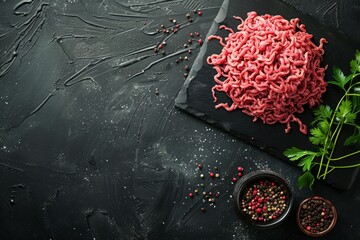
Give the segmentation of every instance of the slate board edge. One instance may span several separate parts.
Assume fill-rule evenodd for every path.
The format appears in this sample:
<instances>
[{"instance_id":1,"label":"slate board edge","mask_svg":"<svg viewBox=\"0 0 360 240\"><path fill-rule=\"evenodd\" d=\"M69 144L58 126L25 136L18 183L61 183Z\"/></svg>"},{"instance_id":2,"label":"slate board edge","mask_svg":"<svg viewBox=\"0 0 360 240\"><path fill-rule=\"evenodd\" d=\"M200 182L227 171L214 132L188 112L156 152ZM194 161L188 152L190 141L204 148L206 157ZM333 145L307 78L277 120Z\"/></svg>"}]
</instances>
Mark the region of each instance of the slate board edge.
<instances>
[{"instance_id":1,"label":"slate board edge","mask_svg":"<svg viewBox=\"0 0 360 240\"><path fill-rule=\"evenodd\" d=\"M224 0L223 4L221 6L217 15L214 19L209 31L208 32L204 40L204 43L200 49L200 51L197 56L192 66L188 76L180 90L178 95L176 99L175 100L175 106L185 110L188 107L186 103L187 101L187 90L190 83L192 79L194 79L197 74L198 71L202 68L203 64L203 60L207 49L208 37L216 33L218 29L220 23L224 21L227 16L227 12L229 4L229 0Z\"/></svg>"}]
</instances>

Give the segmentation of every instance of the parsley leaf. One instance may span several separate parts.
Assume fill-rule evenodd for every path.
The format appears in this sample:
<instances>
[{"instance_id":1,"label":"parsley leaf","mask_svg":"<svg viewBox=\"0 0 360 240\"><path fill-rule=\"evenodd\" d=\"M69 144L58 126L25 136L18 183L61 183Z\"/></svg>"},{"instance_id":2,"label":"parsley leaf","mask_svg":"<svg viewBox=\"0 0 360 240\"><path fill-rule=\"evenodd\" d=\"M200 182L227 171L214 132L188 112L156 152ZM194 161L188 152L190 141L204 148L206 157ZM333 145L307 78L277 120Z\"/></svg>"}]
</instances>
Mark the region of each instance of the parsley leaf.
<instances>
[{"instance_id":1,"label":"parsley leaf","mask_svg":"<svg viewBox=\"0 0 360 240\"><path fill-rule=\"evenodd\" d=\"M345 75L344 74L339 68L334 66L333 71L333 77L335 81L328 81L328 83L339 86L341 88L344 90L345 90L345 84L351 79L346 79Z\"/></svg>"},{"instance_id":2,"label":"parsley leaf","mask_svg":"<svg viewBox=\"0 0 360 240\"><path fill-rule=\"evenodd\" d=\"M344 118L345 120L346 115L350 113L352 109L352 105L351 101L347 100L343 100L340 105L338 111L336 112L336 116L341 122Z\"/></svg>"},{"instance_id":3,"label":"parsley leaf","mask_svg":"<svg viewBox=\"0 0 360 240\"><path fill-rule=\"evenodd\" d=\"M312 161L313 161L316 155L314 154L310 154L312 155L308 155L303 158L302 159L298 164L298 166L302 167L302 170L305 171L309 171L311 168Z\"/></svg>"},{"instance_id":4,"label":"parsley leaf","mask_svg":"<svg viewBox=\"0 0 360 240\"><path fill-rule=\"evenodd\" d=\"M358 50L355 55L355 59L350 61L350 68L352 73L354 74L358 72L360 72L360 53Z\"/></svg>"},{"instance_id":5,"label":"parsley leaf","mask_svg":"<svg viewBox=\"0 0 360 240\"><path fill-rule=\"evenodd\" d=\"M312 185L314 184L315 179L311 172L310 171L306 171L305 173L301 175L298 179L298 188L301 189L304 187L310 187L308 188L312 189Z\"/></svg>"},{"instance_id":6,"label":"parsley leaf","mask_svg":"<svg viewBox=\"0 0 360 240\"><path fill-rule=\"evenodd\" d=\"M327 133L326 135L320 128L316 127L310 130L310 134L313 135L309 137L309 139L311 142L311 143L315 145L324 144L327 137Z\"/></svg>"},{"instance_id":7,"label":"parsley leaf","mask_svg":"<svg viewBox=\"0 0 360 240\"><path fill-rule=\"evenodd\" d=\"M355 122L357 115L356 113L351 112L349 113L345 116L345 121L343 122L348 123L355 123Z\"/></svg>"},{"instance_id":8,"label":"parsley leaf","mask_svg":"<svg viewBox=\"0 0 360 240\"><path fill-rule=\"evenodd\" d=\"M313 161L315 157L319 155L319 153L311 151L303 150L299 149L295 147L291 147L293 148L287 149L284 153L284 155L288 157L291 161L296 161L300 160L300 161L297 166L301 166L303 169L303 171L309 171L311 167Z\"/></svg>"},{"instance_id":9,"label":"parsley leaf","mask_svg":"<svg viewBox=\"0 0 360 240\"><path fill-rule=\"evenodd\" d=\"M351 72L354 74L359 71L360 71L360 67L357 61L356 60L352 60L350 63Z\"/></svg>"},{"instance_id":10,"label":"parsley leaf","mask_svg":"<svg viewBox=\"0 0 360 240\"><path fill-rule=\"evenodd\" d=\"M326 135L329 133L330 129L330 124L328 120L322 120L324 121L320 121L318 124L319 129Z\"/></svg>"},{"instance_id":11,"label":"parsley leaf","mask_svg":"<svg viewBox=\"0 0 360 240\"><path fill-rule=\"evenodd\" d=\"M307 155L313 154L317 154L315 152L304 150L299 149L295 147L293 147L284 151L284 155L290 159L291 161L295 161L298 160L303 157Z\"/></svg>"},{"instance_id":12,"label":"parsley leaf","mask_svg":"<svg viewBox=\"0 0 360 240\"><path fill-rule=\"evenodd\" d=\"M313 125L320 121L325 120L330 120L333 112L329 105L320 105L318 108L313 111L315 117L312 123L311 124Z\"/></svg>"},{"instance_id":13,"label":"parsley leaf","mask_svg":"<svg viewBox=\"0 0 360 240\"><path fill-rule=\"evenodd\" d=\"M354 134L350 136L345 140L344 145L347 146L358 144L360 145L360 126L357 126L354 131Z\"/></svg>"}]
</instances>

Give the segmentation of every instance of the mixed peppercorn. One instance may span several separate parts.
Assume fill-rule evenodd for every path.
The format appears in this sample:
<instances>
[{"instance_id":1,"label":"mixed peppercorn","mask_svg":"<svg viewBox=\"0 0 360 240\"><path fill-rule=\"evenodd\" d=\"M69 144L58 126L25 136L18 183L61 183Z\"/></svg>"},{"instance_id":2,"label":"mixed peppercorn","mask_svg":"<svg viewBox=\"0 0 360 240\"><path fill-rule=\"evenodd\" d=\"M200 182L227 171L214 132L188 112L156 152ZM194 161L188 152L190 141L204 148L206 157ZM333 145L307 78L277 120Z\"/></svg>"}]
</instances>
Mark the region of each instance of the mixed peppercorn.
<instances>
[{"instance_id":1,"label":"mixed peppercorn","mask_svg":"<svg viewBox=\"0 0 360 240\"><path fill-rule=\"evenodd\" d=\"M261 222L266 222L274 220L278 218L284 211L288 207L287 193L285 187L281 184L268 180L261 181L257 181L250 183L248 187L243 191L240 197L240 204L242 213L249 218L254 221Z\"/></svg>"}]
</instances>

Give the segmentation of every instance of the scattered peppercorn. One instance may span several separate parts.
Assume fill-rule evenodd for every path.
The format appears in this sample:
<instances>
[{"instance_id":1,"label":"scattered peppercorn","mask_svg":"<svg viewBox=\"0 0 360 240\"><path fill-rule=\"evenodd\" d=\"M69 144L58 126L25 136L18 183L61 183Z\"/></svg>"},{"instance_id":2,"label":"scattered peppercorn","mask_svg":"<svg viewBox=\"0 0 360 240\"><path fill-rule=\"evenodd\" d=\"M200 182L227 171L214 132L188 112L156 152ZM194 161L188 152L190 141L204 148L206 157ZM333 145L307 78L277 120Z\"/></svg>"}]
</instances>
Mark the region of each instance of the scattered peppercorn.
<instances>
[{"instance_id":1,"label":"scattered peppercorn","mask_svg":"<svg viewBox=\"0 0 360 240\"><path fill-rule=\"evenodd\" d=\"M232 177L232 182L236 182L237 180L238 179L234 177L233 179Z\"/></svg>"},{"instance_id":2,"label":"scattered peppercorn","mask_svg":"<svg viewBox=\"0 0 360 240\"><path fill-rule=\"evenodd\" d=\"M242 173L240 172L236 175L238 175L238 177L242 177Z\"/></svg>"},{"instance_id":3,"label":"scattered peppercorn","mask_svg":"<svg viewBox=\"0 0 360 240\"><path fill-rule=\"evenodd\" d=\"M187 61L190 59L186 56L185 55L184 60L188 60Z\"/></svg>"},{"instance_id":4,"label":"scattered peppercorn","mask_svg":"<svg viewBox=\"0 0 360 240\"><path fill-rule=\"evenodd\" d=\"M190 67L189 69L189 65L185 65L184 68L186 71L189 71Z\"/></svg>"},{"instance_id":5,"label":"scattered peppercorn","mask_svg":"<svg viewBox=\"0 0 360 240\"><path fill-rule=\"evenodd\" d=\"M212 191L207 192L205 188L207 182L205 178L205 172L201 172L205 166L201 163L196 163L197 168L200 172L199 176L201 180L201 182L197 184L197 188L194 189L193 192L188 193L188 198L193 198L198 197L202 198L202 201L210 206L216 207L217 201L219 197L220 192L210 192ZM207 166L210 171L208 173L210 177L207 179L212 179L210 184L212 188L217 186L216 182L220 177L219 169L218 166L209 167L211 166L207 164ZM190 68L189 65L185 65L184 67L187 72ZM187 55L181 59L189 60L188 59ZM180 56L178 60L179 62L181 57ZM205 212L205 207L204 210L200 210L204 212ZM213 170L212 172L210 169L214 169Z\"/></svg>"},{"instance_id":6,"label":"scattered peppercorn","mask_svg":"<svg viewBox=\"0 0 360 240\"><path fill-rule=\"evenodd\" d=\"M201 39L198 40L198 41L201 46L203 44L203 40Z\"/></svg>"},{"instance_id":7,"label":"scattered peppercorn","mask_svg":"<svg viewBox=\"0 0 360 240\"><path fill-rule=\"evenodd\" d=\"M204 207L202 207L201 210L202 212L206 212L206 208Z\"/></svg>"},{"instance_id":8,"label":"scattered peppercorn","mask_svg":"<svg viewBox=\"0 0 360 240\"><path fill-rule=\"evenodd\" d=\"M198 16L202 16L202 12L200 11L197 12Z\"/></svg>"},{"instance_id":9,"label":"scattered peppercorn","mask_svg":"<svg viewBox=\"0 0 360 240\"><path fill-rule=\"evenodd\" d=\"M237 169L240 173L241 171L242 173L243 169L242 167L238 167Z\"/></svg>"}]
</instances>

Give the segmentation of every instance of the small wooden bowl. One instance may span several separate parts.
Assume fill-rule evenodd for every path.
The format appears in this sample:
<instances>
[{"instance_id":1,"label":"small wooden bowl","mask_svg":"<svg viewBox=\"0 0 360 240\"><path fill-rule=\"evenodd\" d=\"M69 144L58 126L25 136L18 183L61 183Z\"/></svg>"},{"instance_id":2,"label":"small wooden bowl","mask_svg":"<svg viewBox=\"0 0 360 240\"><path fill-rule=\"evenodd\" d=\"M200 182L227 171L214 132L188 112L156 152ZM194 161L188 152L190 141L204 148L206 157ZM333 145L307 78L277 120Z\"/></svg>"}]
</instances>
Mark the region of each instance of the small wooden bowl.
<instances>
[{"instance_id":1,"label":"small wooden bowl","mask_svg":"<svg viewBox=\"0 0 360 240\"><path fill-rule=\"evenodd\" d=\"M320 237L325 235L329 233L334 227L336 223L337 219L337 213L336 209L332 203L328 200L322 197L318 196L314 196L307 198L300 203L297 210L297 224L301 231L307 235L313 237ZM300 214L302 208L304 204L308 203L311 200L319 200L327 204L330 208L332 212L333 216L333 218L331 222L328 227L324 230L320 232L313 232L309 231L301 225Z\"/></svg>"}]
</instances>

